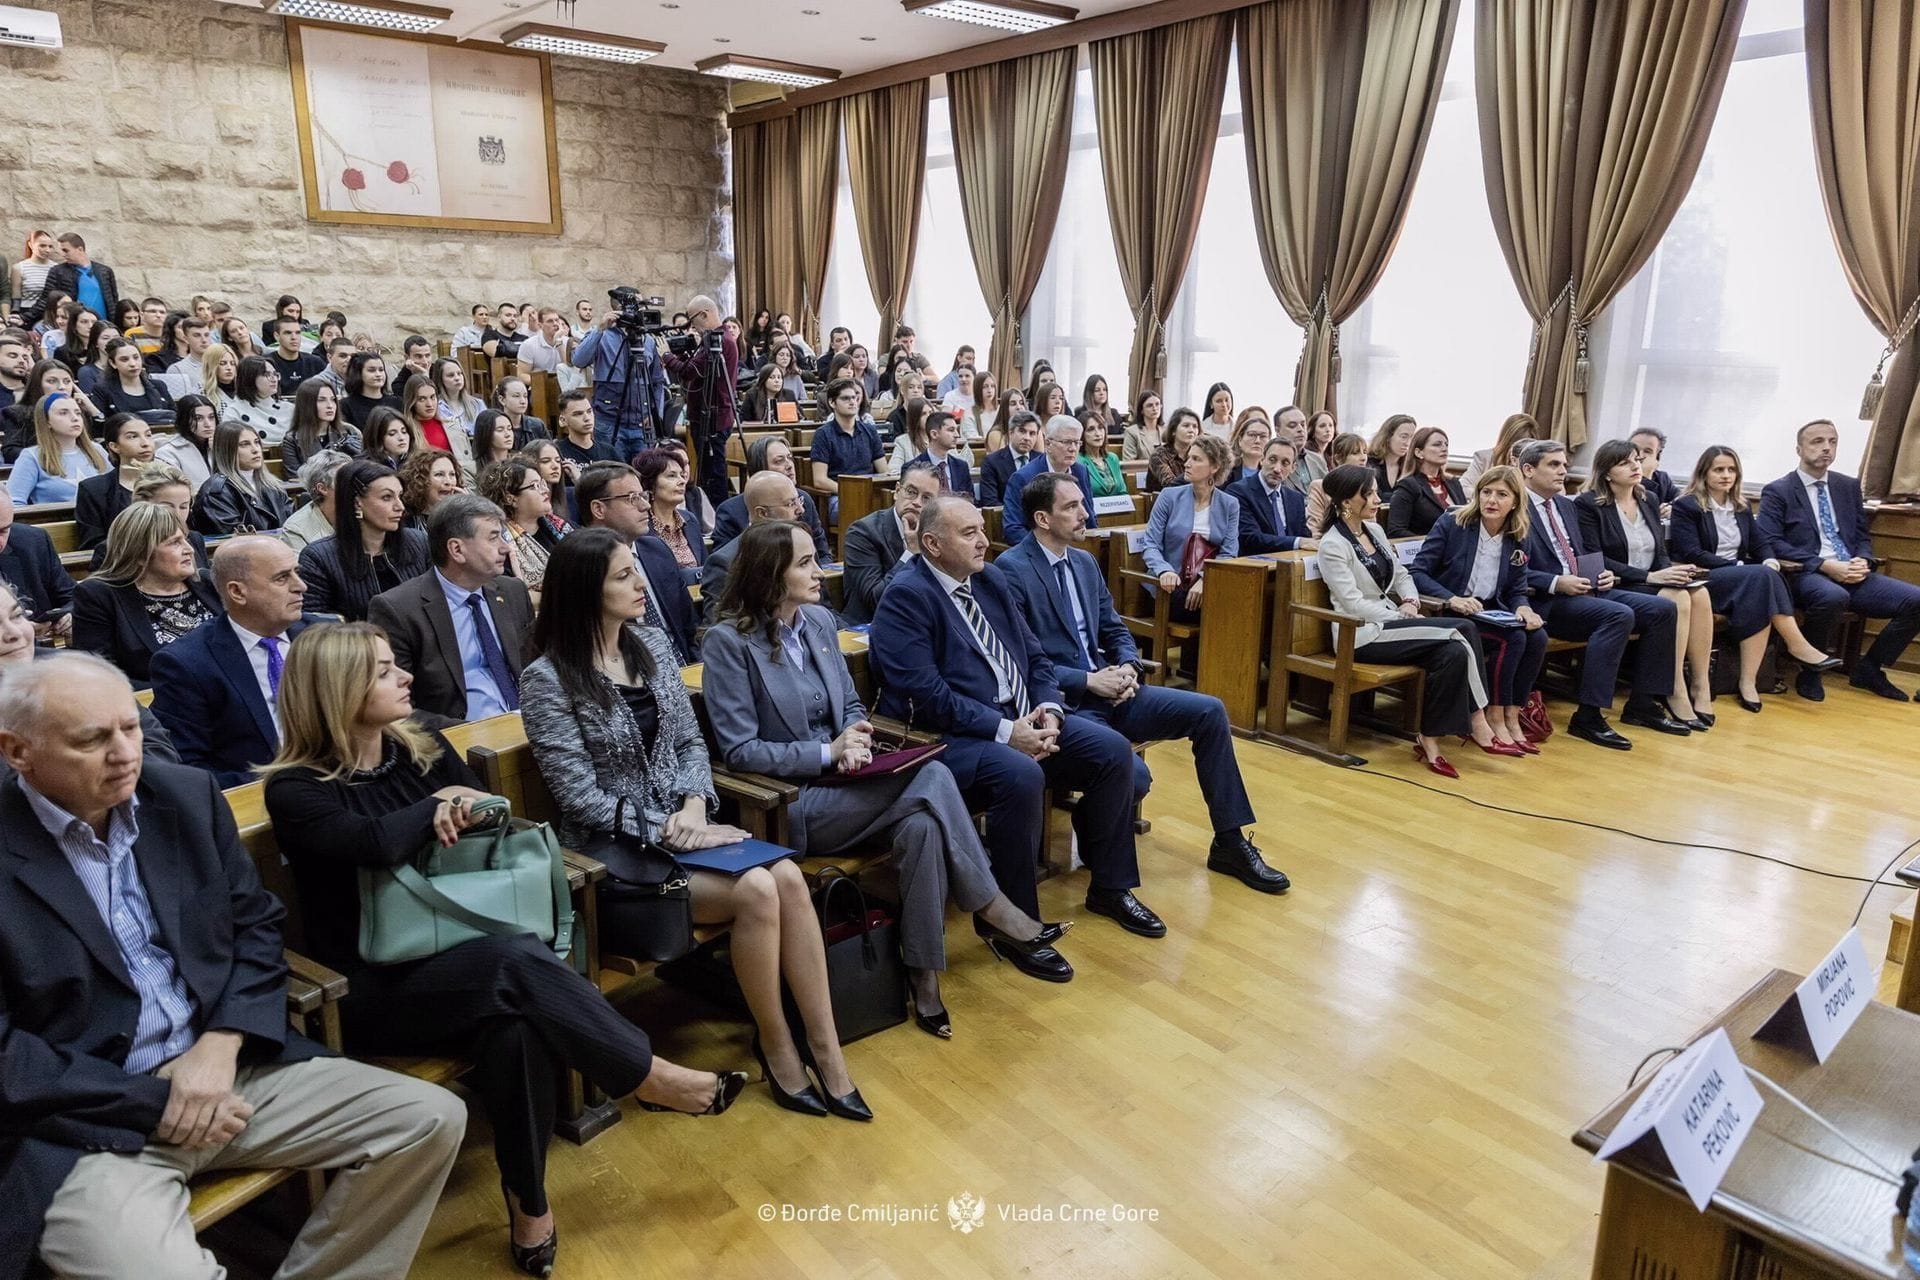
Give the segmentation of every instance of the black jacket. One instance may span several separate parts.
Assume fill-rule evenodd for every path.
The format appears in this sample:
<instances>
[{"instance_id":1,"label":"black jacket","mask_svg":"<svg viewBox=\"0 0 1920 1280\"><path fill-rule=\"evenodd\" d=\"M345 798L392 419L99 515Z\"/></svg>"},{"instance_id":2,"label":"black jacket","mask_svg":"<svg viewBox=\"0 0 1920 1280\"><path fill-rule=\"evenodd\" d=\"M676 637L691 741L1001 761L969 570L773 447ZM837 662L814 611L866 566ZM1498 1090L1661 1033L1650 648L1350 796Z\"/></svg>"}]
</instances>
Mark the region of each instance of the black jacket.
<instances>
[{"instance_id":1,"label":"black jacket","mask_svg":"<svg viewBox=\"0 0 1920 1280\"><path fill-rule=\"evenodd\" d=\"M292 500L283 489L262 485L253 495L221 474L214 474L202 485L191 504L189 523L192 529L206 536L223 537L246 531L267 532L279 529L293 513Z\"/></svg>"},{"instance_id":2,"label":"black jacket","mask_svg":"<svg viewBox=\"0 0 1920 1280\"><path fill-rule=\"evenodd\" d=\"M362 576L350 577L341 562L337 535L310 544L300 552L299 573L306 585L305 604L310 612L337 614L346 621L366 621L369 603L382 589L375 571L370 567ZM431 568L427 535L418 529L403 529L388 537L389 559L395 579L394 586Z\"/></svg>"},{"instance_id":3,"label":"black jacket","mask_svg":"<svg viewBox=\"0 0 1920 1280\"><path fill-rule=\"evenodd\" d=\"M80 549L89 550L104 546L108 530L114 518L132 504L132 493L120 483L119 468L112 468L105 473L80 480L74 510Z\"/></svg>"},{"instance_id":4,"label":"black jacket","mask_svg":"<svg viewBox=\"0 0 1920 1280\"><path fill-rule=\"evenodd\" d=\"M1677 498L1673 503L1669 543L1672 555L1680 561L1709 569L1739 564L1758 564L1767 558L1760 553L1754 503L1734 511L1741 543L1733 560L1717 555L1719 535L1712 515L1695 496L1688 494Z\"/></svg>"},{"instance_id":5,"label":"black jacket","mask_svg":"<svg viewBox=\"0 0 1920 1280\"><path fill-rule=\"evenodd\" d=\"M1389 506L1386 530L1390 538L1424 537L1447 511L1436 499L1425 475L1417 471L1402 478L1387 496ZM1459 480L1446 476L1444 482L1452 506L1464 505L1465 499Z\"/></svg>"},{"instance_id":6,"label":"black jacket","mask_svg":"<svg viewBox=\"0 0 1920 1280\"><path fill-rule=\"evenodd\" d=\"M49 621L66 612L72 604L75 584L62 565L49 535L39 528L16 520L4 549L0 551L0 576L12 589L30 618L37 622Z\"/></svg>"},{"instance_id":7,"label":"black jacket","mask_svg":"<svg viewBox=\"0 0 1920 1280\"><path fill-rule=\"evenodd\" d=\"M74 624L71 648L101 655L121 670L140 688L151 681L151 660L161 646L138 589L132 584L114 584L95 575L77 584L73 600ZM208 612L216 616L224 615L223 603L207 577L197 575L187 581L186 588Z\"/></svg>"},{"instance_id":8,"label":"black jacket","mask_svg":"<svg viewBox=\"0 0 1920 1280\"><path fill-rule=\"evenodd\" d=\"M1586 491L1574 500L1581 529L1582 540L1590 550L1598 550L1605 558L1605 566L1624 584L1644 583L1649 572L1667 568L1672 562L1667 550L1666 538L1651 496L1643 492L1638 501L1640 519L1653 535L1653 555L1651 563L1646 569L1635 568L1627 560L1629 550L1625 528L1616 503L1599 503L1593 491Z\"/></svg>"},{"instance_id":9,"label":"black jacket","mask_svg":"<svg viewBox=\"0 0 1920 1280\"><path fill-rule=\"evenodd\" d=\"M62 262L53 265L48 271L40 302L32 313L24 315L28 326L38 323L42 317L45 299L56 291L70 298L78 298L79 270L73 264ZM103 322L112 324L119 296L116 277L111 267L95 260L90 264L96 280L100 287L104 304Z\"/></svg>"}]
</instances>

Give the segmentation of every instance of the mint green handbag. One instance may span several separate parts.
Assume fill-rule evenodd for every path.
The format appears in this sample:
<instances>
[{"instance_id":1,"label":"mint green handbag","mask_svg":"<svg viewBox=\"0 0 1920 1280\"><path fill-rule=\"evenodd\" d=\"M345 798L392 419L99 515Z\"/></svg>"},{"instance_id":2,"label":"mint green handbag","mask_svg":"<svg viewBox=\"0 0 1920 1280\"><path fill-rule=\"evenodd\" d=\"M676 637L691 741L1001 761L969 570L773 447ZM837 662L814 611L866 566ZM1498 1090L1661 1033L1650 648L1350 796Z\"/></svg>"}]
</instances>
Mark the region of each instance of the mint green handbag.
<instances>
[{"instance_id":1,"label":"mint green handbag","mask_svg":"<svg viewBox=\"0 0 1920 1280\"><path fill-rule=\"evenodd\" d=\"M551 826L513 818L506 798L492 795L472 805L474 815L494 821L466 829L452 847L432 840L409 862L390 868L359 869L360 923L358 950L368 964L385 965L426 958L478 937L531 934L566 959L574 942L574 921L565 863Z\"/></svg>"}]
</instances>

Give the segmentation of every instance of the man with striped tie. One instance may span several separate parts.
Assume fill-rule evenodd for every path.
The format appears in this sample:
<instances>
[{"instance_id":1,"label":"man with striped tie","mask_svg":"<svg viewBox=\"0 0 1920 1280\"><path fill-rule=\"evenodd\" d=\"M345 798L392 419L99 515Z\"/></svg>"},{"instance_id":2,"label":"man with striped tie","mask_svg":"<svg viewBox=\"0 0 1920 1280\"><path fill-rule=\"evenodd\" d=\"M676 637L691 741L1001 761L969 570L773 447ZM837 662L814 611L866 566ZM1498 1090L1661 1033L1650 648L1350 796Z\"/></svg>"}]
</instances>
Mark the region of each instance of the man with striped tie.
<instances>
[{"instance_id":1,"label":"man with striped tie","mask_svg":"<svg viewBox=\"0 0 1920 1280\"><path fill-rule=\"evenodd\" d=\"M896 574L882 596L870 633L871 653L882 687L878 709L919 729L942 733L950 745L943 759L973 807L986 809L986 844L1001 889L1028 914L1039 913L1034 876L1045 828L1044 793L1050 787L1083 793L1073 816L1081 855L1091 873L1086 906L1142 936L1164 937L1166 925L1132 893L1139 882L1133 827L1134 764L1127 739L1089 717L1067 713L1050 661L1030 629L1001 572L985 564L987 544L981 511L963 497L942 494L924 505L918 527L920 558ZM1072 970L1059 960L1060 973L1020 964L1030 974L1065 982Z\"/></svg>"}]
</instances>

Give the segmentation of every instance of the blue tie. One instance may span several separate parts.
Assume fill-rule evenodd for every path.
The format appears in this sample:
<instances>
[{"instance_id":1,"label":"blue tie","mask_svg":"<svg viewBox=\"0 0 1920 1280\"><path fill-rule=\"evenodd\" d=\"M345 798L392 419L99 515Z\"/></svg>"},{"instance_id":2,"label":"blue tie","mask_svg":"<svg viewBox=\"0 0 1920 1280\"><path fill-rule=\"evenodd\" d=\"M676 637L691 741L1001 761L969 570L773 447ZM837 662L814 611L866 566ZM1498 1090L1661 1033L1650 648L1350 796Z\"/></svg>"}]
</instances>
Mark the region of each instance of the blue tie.
<instances>
[{"instance_id":1,"label":"blue tie","mask_svg":"<svg viewBox=\"0 0 1920 1280\"><path fill-rule=\"evenodd\" d=\"M472 616L484 664L487 668L503 703L509 711L519 708L518 683L495 636L484 608L483 593L476 591L468 597L467 604Z\"/></svg>"},{"instance_id":2,"label":"blue tie","mask_svg":"<svg viewBox=\"0 0 1920 1280\"><path fill-rule=\"evenodd\" d=\"M1833 547L1836 560L1851 560L1852 556L1838 529L1834 511L1829 498L1827 482L1819 479L1815 484L1819 524L1823 534Z\"/></svg>"},{"instance_id":3,"label":"blue tie","mask_svg":"<svg viewBox=\"0 0 1920 1280\"><path fill-rule=\"evenodd\" d=\"M1095 648L1088 630L1089 624L1084 607L1078 611L1079 640L1084 653L1088 671L1098 670L1094 658ZM1053 567L1059 588L1068 605L1069 617L1076 616L1072 606L1074 597L1065 559L1053 563Z\"/></svg>"}]
</instances>

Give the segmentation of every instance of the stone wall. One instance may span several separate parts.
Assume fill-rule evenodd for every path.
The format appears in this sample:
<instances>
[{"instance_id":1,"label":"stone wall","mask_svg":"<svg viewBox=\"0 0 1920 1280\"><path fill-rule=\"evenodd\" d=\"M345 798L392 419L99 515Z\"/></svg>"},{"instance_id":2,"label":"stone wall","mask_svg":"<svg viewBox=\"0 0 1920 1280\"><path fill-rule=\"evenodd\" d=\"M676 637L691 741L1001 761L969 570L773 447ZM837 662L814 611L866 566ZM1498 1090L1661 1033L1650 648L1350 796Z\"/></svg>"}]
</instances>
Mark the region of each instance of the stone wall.
<instances>
[{"instance_id":1,"label":"stone wall","mask_svg":"<svg viewBox=\"0 0 1920 1280\"><path fill-rule=\"evenodd\" d=\"M0 48L0 249L12 263L29 228L81 231L94 256L116 268L123 292L157 294L180 306L196 291L224 296L247 318L264 318L283 291L300 295L310 316L337 307L385 343L407 332L447 335L475 301L526 300L563 307L622 282L676 301L702 289L731 295L732 247L724 82L683 71L553 59L553 77L564 230L559 236L320 224L305 219L286 39L281 18L215 0L8 0L13 4L58 11L66 46L60 53Z\"/></svg>"}]
</instances>

